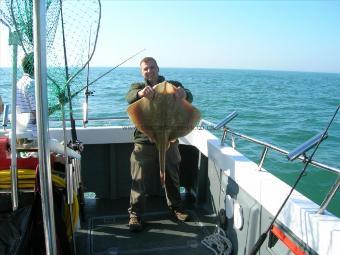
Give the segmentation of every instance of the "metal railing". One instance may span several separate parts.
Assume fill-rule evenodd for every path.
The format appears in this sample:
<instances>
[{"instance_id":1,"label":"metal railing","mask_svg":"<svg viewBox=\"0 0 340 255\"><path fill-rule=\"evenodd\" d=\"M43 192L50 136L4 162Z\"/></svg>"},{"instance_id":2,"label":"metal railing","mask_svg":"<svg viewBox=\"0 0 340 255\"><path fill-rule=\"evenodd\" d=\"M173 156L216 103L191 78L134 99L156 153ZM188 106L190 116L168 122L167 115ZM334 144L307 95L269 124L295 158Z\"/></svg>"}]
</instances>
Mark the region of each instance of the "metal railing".
<instances>
[{"instance_id":1,"label":"metal railing","mask_svg":"<svg viewBox=\"0 0 340 255\"><path fill-rule=\"evenodd\" d=\"M86 124L89 124L91 120L92 121L96 122L101 121L115 122L118 121L129 121L129 118L126 116L118 116L116 117L97 117L89 118L87 123ZM4 109L5 109L3 114L2 115L2 121L0 126L3 128L3 131L7 131L7 130L11 123L10 122L8 111L9 106L10 105L6 104ZM63 122L62 121L61 119L53 118L48 121L51 123ZM81 118L74 118L74 120L78 122L82 121L83 122L83 119ZM84 125L84 123L80 124L78 124L77 127L84 126L82 127L86 128L86 125ZM65 119L65 121L70 121L70 119Z\"/></svg>"},{"instance_id":2,"label":"metal railing","mask_svg":"<svg viewBox=\"0 0 340 255\"><path fill-rule=\"evenodd\" d=\"M130 119L126 116L118 116L116 117L98 117L88 118L89 121L95 121L106 120L110 121L123 120L128 120ZM83 121L83 119L81 118L74 118L75 121ZM62 121L59 119L51 119L49 120L53 122L56 121L56 122L58 121ZM66 121L70 121L70 119L65 119Z\"/></svg>"},{"instance_id":3,"label":"metal railing","mask_svg":"<svg viewBox=\"0 0 340 255\"><path fill-rule=\"evenodd\" d=\"M260 162L259 165L261 164L262 165L269 149L271 149L280 153L286 156L290 153L289 152L283 149L266 142L265 142L235 131L225 126L226 134L228 133L231 134L232 146L235 150L236 147L235 140L233 136L236 136L242 139L264 146L264 148L260 158ZM310 164L321 169L326 170L333 173L340 174L340 169L335 168L325 164L312 160ZM211 122L202 119L201 123L202 125L206 124L213 129L215 125ZM300 160L300 161L304 162L308 159L306 155L302 155L296 158ZM224 144L225 140L221 140L221 144ZM261 168L257 169L261 171ZM227 138L227 136L224 137Z\"/></svg>"},{"instance_id":4,"label":"metal railing","mask_svg":"<svg viewBox=\"0 0 340 255\"><path fill-rule=\"evenodd\" d=\"M258 170L261 170L267 154L269 149L277 152L283 155L288 156L289 152L283 149L266 142L265 142L235 131L229 128L224 125L223 128L223 134L221 140L221 145L223 146L227 137L228 132L230 134L231 144L232 148L236 149L235 136L240 138L251 142L263 146L263 150L258 164ZM338 190L340 186L340 169L318 162L314 160L310 160L310 164L322 170L337 174L337 179L327 194L318 211L318 213L322 214L329 204L335 195ZM207 125L210 129L217 130L215 124L206 120L202 120L200 123L201 126ZM295 158L303 162L307 162L308 158L305 153Z\"/></svg>"},{"instance_id":5,"label":"metal railing","mask_svg":"<svg viewBox=\"0 0 340 255\"><path fill-rule=\"evenodd\" d=\"M74 118L74 119L76 126L77 127L81 127L86 128L88 125L89 127L92 121L92 123L95 122L107 122L112 123L110 122L124 121L124 122L129 120L130 119L126 116L119 116L115 117L96 117L88 118L85 120L82 118ZM59 119L51 119L49 120L52 125L55 123L61 122L63 120ZM68 122L71 120L69 119L65 119L66 122ZM81 122L81 124L78 123Z\"/></svg>"}]
</instances>

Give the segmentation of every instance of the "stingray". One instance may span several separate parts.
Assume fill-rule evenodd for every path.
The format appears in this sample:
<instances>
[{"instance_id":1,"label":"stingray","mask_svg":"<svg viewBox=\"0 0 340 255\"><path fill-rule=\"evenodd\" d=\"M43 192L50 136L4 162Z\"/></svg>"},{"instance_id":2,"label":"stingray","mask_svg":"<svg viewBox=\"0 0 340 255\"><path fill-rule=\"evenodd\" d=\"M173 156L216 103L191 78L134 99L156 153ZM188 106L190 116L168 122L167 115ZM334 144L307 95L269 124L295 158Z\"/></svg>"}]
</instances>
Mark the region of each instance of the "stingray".
<instances>
[{"instance_id":1,"label":"stingray","mask_svg":"<svg viewBox=\"0 0 340 255\"><path fill-rule=\"evenodd\" d=\"M200 111L184 99L179 99L175 97L176 87L168 82L165 81L154 86L155 93L153 98L150 101L148 98L144 97L133 103L127 108L127 112L131 120L134 124L136 128L148 136L151 142L154 142L158 150L159 154L160 177L162 186L164 183L165 164L166 152L170 146L170 142L174 141L178 138L186 135L192 131L200 119Z\"/></svg>"}]
</instances>

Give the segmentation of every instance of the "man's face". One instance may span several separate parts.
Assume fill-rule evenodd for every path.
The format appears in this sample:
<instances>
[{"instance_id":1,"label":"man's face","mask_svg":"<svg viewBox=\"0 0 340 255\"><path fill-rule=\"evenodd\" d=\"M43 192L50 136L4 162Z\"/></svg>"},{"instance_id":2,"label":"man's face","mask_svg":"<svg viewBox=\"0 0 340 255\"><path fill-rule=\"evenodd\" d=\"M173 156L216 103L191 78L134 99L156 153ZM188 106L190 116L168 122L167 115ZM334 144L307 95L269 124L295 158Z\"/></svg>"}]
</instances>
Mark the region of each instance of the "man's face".
<instances>
[{"instance_id":1,"label":"man's face","mask_svg":"<svg viewBox=\"0 0 340 255\"><path fill-rule=\"evenodd\" d=\"M147 80L150 85L154 85L157 84L159 69L157 65L154 61L151 60L151 61L142 62L141 65L141 73L145 80Z\"/></svg>"}]
</instances>

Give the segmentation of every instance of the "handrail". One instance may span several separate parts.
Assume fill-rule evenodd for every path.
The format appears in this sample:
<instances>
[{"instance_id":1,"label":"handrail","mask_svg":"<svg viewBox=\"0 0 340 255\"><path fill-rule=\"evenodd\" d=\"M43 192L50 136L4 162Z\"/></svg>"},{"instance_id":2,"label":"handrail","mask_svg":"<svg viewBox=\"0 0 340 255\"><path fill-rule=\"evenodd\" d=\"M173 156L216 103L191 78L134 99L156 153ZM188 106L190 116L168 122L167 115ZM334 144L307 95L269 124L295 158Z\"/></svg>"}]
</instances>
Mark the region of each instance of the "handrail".
<instances>
[{"instance_id":1,"label":"handrail","mask_svg":"<svg viewBox=\"0 0 340 255\"><path fill-rule=\"evenodd\" d=\"M261 141L245 135L239 133L227 128L228 131L232 134L239 137L253 142L264 146L274 150L284 155L288 155L289 152L285 150L268 143L264 142ZM319 162L313 160L309 163L312 165L321 169L326 170L333 173L340 174L340 169L335 168ZM307 160L306 156L300 156L297 158L303 162L304 162Z\"/></svg>"},{"instance_id":2,"label":"handrail","mask_svg":"<svg viewBox=\"0 0 340 255\"><path fill-rule=\"evenodd\" d=\"M130 119L126 116L119 116L115 117L98 117L88 118L88 120L95 120L93 121L100 120L128 120ZM50 119L49 121L55 122L60 121L60 119ZM84 119L80 118L74 118L74 120L78 121L82 121ZM65 119L65 121L69 121L71 119Z\"/></svg>"},{"instance_id":3,"label":"handrail","mask_svg":"<svg viewBox=\"0 0 340 255\"><path fill-rule=\"evenodd\" d=\"M96 117L88 118L89 122L90 120L95 121L101 121L105 120L110 121L115 121L124 120L128 121L129 119L129 117L125 116L118 116L116 117ZM52 118L54 119L49 119L50 122L58 122L62 120L60 119ZM83 119L81 118L74 118L75 121L83 121ZM70 119L65 119L65 121L70 121ZM6 122L6 126L7 128L7 124Z\"/></svg>"},{"instance_id":4,"label":"handrail","mask_svg":"<svg viewBox=\"0 0 340 255\"><path fill-rule=\"evenodd\" d=\"M237 132L227 127L227 131L233 135L257 144L262 145L275 151L279 152L279 153L284 155L288 155L289 152L285 150L271 144L254 138ZM340 174L340 169L335 168L319 162L312 160L310 164L323 170L326 170L333 173ZM205 120L201 120L201 125L208 124L209 127L213 128L215 125L211 122ZM299 156L298 159L304 162L308 159L304 156Z\"/></svg>"},{"instance_id":5,"label":"handrail","mask_svg":"<svg viewBox=\"0 0 340 255\"><path fill-rule=\"evenodd\" d=\"M262 170L261 169L269 148L278 152L284 155L288 155L290 153L285 150L273 145L266 142L261 141L251 137L234 131L224 125L223 130L223 136L221 140L222 145L224 144L224 140L226 137L227 132L231 133L232 147L235 148L234 139L233 135L257 144L265 146L264 147L260 160L260 162L258 165L258 170ZM338 190L340 186L340 170L336 168L318 162L310 159L310 164L321 169L322 170L326 170L333 173L337 174L337 179L328 192L317 213L320 214L324 213L325 210L335 195ZM215 129L215 124L211 122L205 120L201 120L200 126L204 125L208 125L209 128ZM303 154L296 158L304 162L309 160L305 154Z\"/></svg>"}]
</instances>

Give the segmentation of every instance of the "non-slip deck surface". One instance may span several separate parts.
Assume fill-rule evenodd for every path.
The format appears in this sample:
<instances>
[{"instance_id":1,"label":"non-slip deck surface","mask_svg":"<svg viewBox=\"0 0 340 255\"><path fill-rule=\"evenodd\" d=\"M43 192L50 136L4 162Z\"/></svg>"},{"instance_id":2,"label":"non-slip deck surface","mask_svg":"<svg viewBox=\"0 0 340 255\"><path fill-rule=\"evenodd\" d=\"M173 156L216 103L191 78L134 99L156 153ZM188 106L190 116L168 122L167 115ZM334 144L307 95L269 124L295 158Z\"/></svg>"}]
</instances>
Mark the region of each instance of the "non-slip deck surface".
<instances>
[{"instance_id":1,"label":"non-slip deck surface","mask_svg":"<svg viewBox=\"0 0 340 255\"><path fill-rule=\"evenodd\" d=\"M192 220L189 222L179 222L170 218L168 213L164 212L144 214L145 227L141 233L130 233L127 225L128 215L123 215L100 217L95 217L90 220L89 238L90 244L90 254L175 254L209 254L209 251L201 245L200 241L214 229L214 224L203 225L193 211L189 211Z\"/></svg>"},{"instance_id":2,"label":"non-slip deck surface","mask_svg":"<svg viewBox=\"0 0 340 255\"><path fill-rule=\"evenodd\" d=\"M139 233L131 233L128 228L128 214L123 212L115 214L110 214L100 213L97 209L96 213L90 213L87 218L86 222L81 229L76 232L76 245L78 254L155 254L173 255L198 254L212 254L212 252L201 244L201 240L215 231L215 217L210 215L206 215L202 209L196 210L192 209L186 211L190 214L190 221L186 222L181 222L171 217L166 207L162 206L164 204L158 206L159 200L149 201L149 206L155 208L143 215L144 230ZM114 208L113 203L106 202L108 206ZM98 207L105 208L102 202ZM90 211L94 212L93 208L86 208ZM120 206L117 203L117 210ZM158 211L154 209L158 207Z\"/></svg>"}]
</instances>

